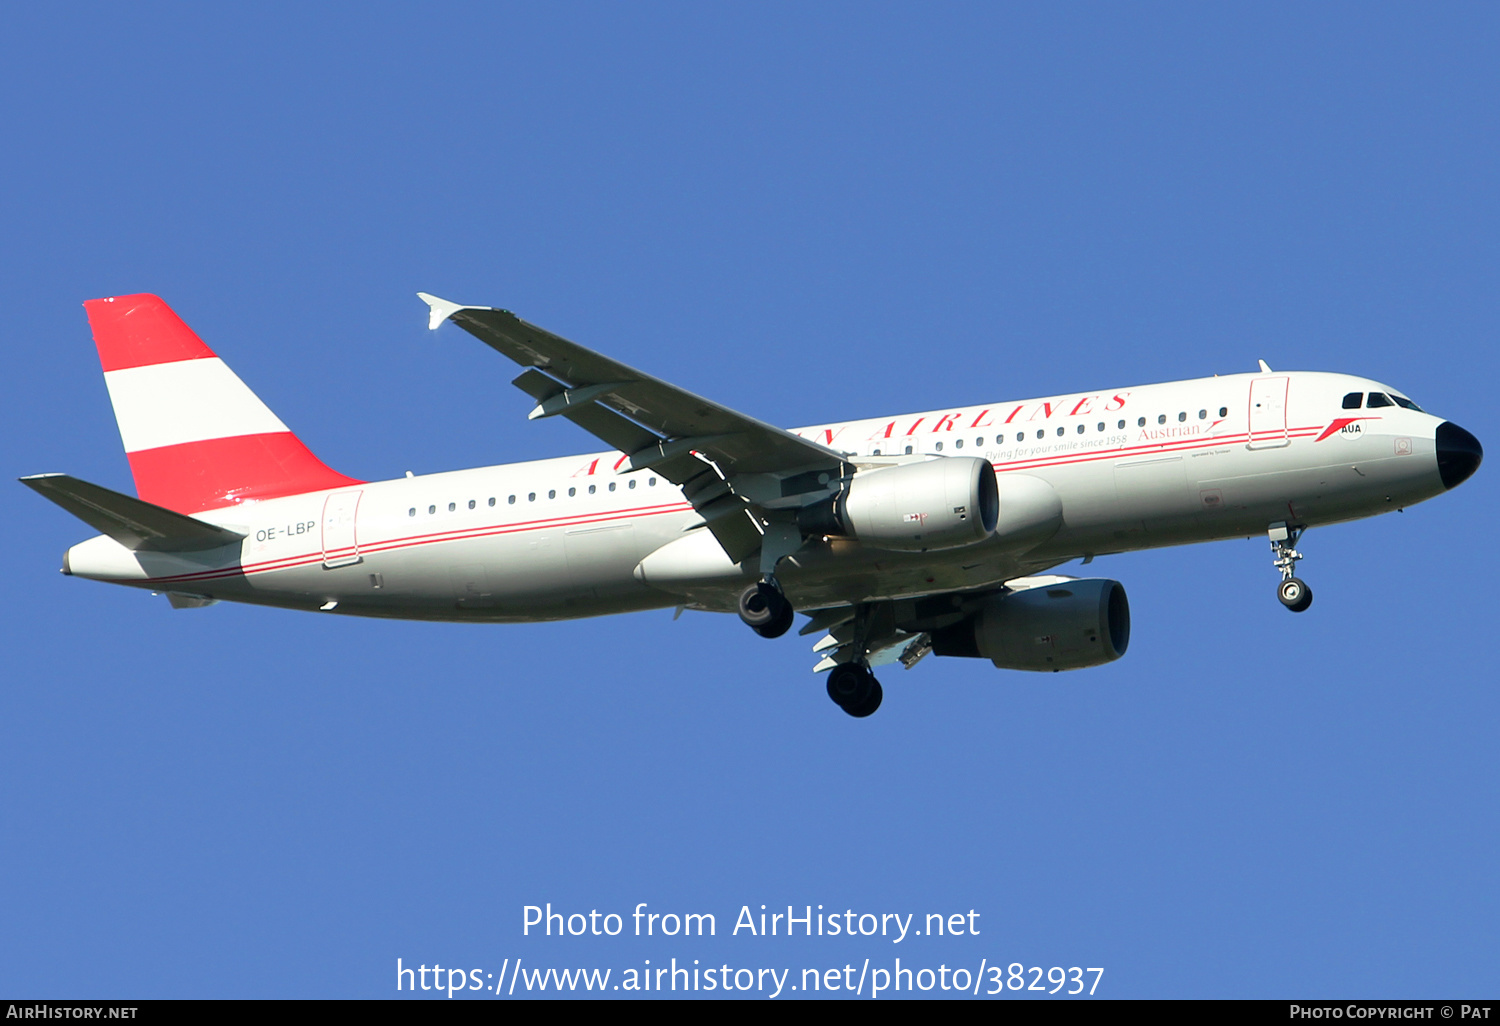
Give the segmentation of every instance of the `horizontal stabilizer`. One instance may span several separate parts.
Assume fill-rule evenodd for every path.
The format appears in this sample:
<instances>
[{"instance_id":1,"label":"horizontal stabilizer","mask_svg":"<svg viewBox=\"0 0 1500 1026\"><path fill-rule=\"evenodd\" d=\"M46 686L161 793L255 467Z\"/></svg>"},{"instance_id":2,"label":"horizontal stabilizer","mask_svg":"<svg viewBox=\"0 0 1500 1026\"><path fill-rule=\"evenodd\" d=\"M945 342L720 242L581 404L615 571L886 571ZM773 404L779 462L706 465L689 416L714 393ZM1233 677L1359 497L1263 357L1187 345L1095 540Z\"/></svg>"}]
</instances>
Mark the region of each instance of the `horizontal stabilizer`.
<instances>
[{"instance_id":1,"label":"horizontal stabilizer","mask_svg":"<svg viewBox=\"0 0 1500 1026\"><path fill-rule=\"evenodd\" d=\"M64 474L45 474L21 478L21 482L132 551L181 552L208 550L239 542L243 535Z\"/></svg>"}]
</instances>

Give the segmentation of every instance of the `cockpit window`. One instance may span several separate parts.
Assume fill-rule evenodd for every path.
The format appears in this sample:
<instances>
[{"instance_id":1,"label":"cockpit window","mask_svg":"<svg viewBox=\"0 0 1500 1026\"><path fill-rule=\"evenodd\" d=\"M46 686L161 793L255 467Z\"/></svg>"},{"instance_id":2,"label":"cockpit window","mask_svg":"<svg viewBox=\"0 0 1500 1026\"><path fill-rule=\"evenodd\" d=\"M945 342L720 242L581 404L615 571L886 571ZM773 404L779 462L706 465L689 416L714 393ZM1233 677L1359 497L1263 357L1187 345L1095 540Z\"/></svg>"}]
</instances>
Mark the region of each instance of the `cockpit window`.
<instances>
[{"instance_id":1,"label":"cockpit window","mask_svg":"<svg viewBox=\"0 0 1500 1026\"><path fill-rule=\"evenodd\" d=\"M1391 401L1385 394L1376 392L1371 392L1368 397L1367 408L1377 408L1388 407L1393 405Z\"/></svg>"},{"instance_id":2,"label":"cockpit window","mask_svg":"<svg viewBox=\"0 0 1500 1026\"><path fill-rule=\"evenodd\" d=\"M1424 412L1419 406L1412 401L1395 393L1391 393L1390 398L1400 407L1418 412Z\"/></svg>"},{"instance_id":3,"label":"cockpit window","mask_svg":"<svg viewBox=\"0 0 1500 1026\"><path fill-rule=\"evenodd\" d=\"M1360 409L1363 396L1363 393L1359 392L1352 392L1347 394L1343 397L1342 404L1342 409Z\"/></svg>"}]
</instances>

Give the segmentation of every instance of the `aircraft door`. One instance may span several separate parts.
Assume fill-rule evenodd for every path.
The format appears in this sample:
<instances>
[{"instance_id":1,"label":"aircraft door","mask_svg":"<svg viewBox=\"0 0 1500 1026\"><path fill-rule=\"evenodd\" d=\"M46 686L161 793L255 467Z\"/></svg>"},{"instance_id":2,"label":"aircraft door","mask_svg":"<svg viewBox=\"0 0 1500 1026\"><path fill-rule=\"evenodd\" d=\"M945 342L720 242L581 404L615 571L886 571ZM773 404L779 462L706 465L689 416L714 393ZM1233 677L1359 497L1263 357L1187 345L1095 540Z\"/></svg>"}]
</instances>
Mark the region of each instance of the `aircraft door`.
<instances>
[{"instance_id":1,"label":"aircraft door","mask_svg":"<svg viewBox=\"0 0 1500 1026\"><path fill-rule=\"evenodd\" d=\"M322 519L322 536L323 566L328 569L361 563L356 532L356 515L362 491L357 490L330 494L325 501Z\"/></svg>"},{"instance_id":2,"label":"aircraft door","mask_svg":"<svg viewBox=\"0 0 1500 1026\"><path fill-rule=\"evenodd\" d=\"M1249 437L1247 448L1256 449L1282 447L1289 444L1286 409L1289 386L1289 378L1285 376L1254 378L1250 384L1249 407Z\"/></svg>"}]
</instances>

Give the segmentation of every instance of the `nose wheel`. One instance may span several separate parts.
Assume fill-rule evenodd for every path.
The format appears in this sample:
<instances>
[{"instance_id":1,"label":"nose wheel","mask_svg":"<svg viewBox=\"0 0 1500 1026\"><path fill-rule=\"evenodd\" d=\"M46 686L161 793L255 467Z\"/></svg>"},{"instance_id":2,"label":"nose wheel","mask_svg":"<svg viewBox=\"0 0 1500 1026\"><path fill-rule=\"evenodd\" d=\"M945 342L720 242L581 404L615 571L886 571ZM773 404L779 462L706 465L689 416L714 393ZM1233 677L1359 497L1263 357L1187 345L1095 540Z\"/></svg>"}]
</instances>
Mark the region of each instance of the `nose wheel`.
<instances>
[{"instance_id":1,"label":"nose wheel","mask_svg":"<svg viewBox=\"0 0 1500 1026\"><path fill-rule=\"evenodd\" d=\"M1311 606L1313 595L1307 584L1295 575L1295 564L1304 556L1294 548L1305 527L1288 525L1284 522L1276 522L1267 530L1274 557L1273 563L1283 577L1277 591L1278 599L1285 607L1294 612L1302 612Z\"/></svg>"},{"instance_id":2,"label":"nose wheel","mask_svg":"<svg viewBox=\"0 0 1500 1026\"><path fill-rule=\"evenodd\" d=\"M829 672L827 690L830 699L850 716L864 718L874 713L879 707L883 699L883 689L871 671L861 663L846 663L836 667Z\"/></svg>"},{"instance_id":3,"label":"nose wheel","mask_svg":"<svg viewBox=\"0 0 1500 1026\"><path fill-rule=\"evenodd\" d=\"M738 603L738 613L743 622L762 637L775 638L785 634L795 620L795 611L773 578L749 586L741 593Z\"/></svg>"},{"instance_id":4,"label":"nose wheel","mask_svg":"<svg viewBox=\"0 0 1500 1026\"><path fill-rule=\"evenodd\" d=\"M1278 588L1278 598L1283 605L1293 612L1302 612L1310 606L1312 601L1312 590L1302 581L1294 576L1283 581Z\"/></svg>"}]
</instances>

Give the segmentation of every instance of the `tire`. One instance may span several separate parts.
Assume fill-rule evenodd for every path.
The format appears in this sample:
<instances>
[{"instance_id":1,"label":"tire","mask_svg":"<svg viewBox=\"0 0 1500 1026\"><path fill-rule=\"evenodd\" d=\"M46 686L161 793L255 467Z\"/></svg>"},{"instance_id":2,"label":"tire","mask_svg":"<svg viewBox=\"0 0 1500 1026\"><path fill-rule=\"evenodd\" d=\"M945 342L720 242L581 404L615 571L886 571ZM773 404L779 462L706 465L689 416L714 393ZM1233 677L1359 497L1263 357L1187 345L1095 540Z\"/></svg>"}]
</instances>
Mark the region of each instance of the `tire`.
<instances>
[{"instance_id":1,"label":"tire","mask_svg":"<svg viewBox=\"0 0 1500 1026\"><path fill-rule=\"evenodd\" d=\"M780 601L780 611L778 616L769 623L763 626L751 626L756 633L765 638L776 638L785 634L795 622L795 611L789 603L783 597Z\"/></svg>"},{"instance_id":2,"label":"tire","mask_svg":"<svg viewBox=\"0 0 1500 1026\"><path fill-rule=\"evenodd\" d=\"M856 706L844 706L846 713L855 718L863 718L872 715L881 705L883 698L883 689L877 680L872 675L868 675L870 682L870 691L864 700Z\"/></svg>"},{"instance_id":3,"label":"tire","mask_svg":"<svg viewBox=\"0 0 1500 1026\"><path fill-rule=\"evenodd\" d=\"M1300 579L1293 577L1282 582L1277 591L1278 599L1285 607L1294 612L1303 612L1312 604L1312 590Z\"/></svg>"},{"instance_id":4,"label":"tire","mask_svg":"<svg viewBox=\"0 0 1500 1026\"><path fill-rule=\"evenodd\" d=\"M790 606L780 591L768 583L762 582L748 586L741 592L738 603L738 613L743 622L758 632L774 624L782 614L782 608Z\"/></svg>"},{"instance_id":5,"label":"tire","mask_svg":"<svg viewBox=\"0 0 1500 1026\"><path fill-rule=\"evenodd\" d=\"M860 665L852 663L846 663L832 669L829 673L827 684L827 694L834 703L847 712L868 700L874 680L873 676Z\"/></svg>"}]
</instances>

